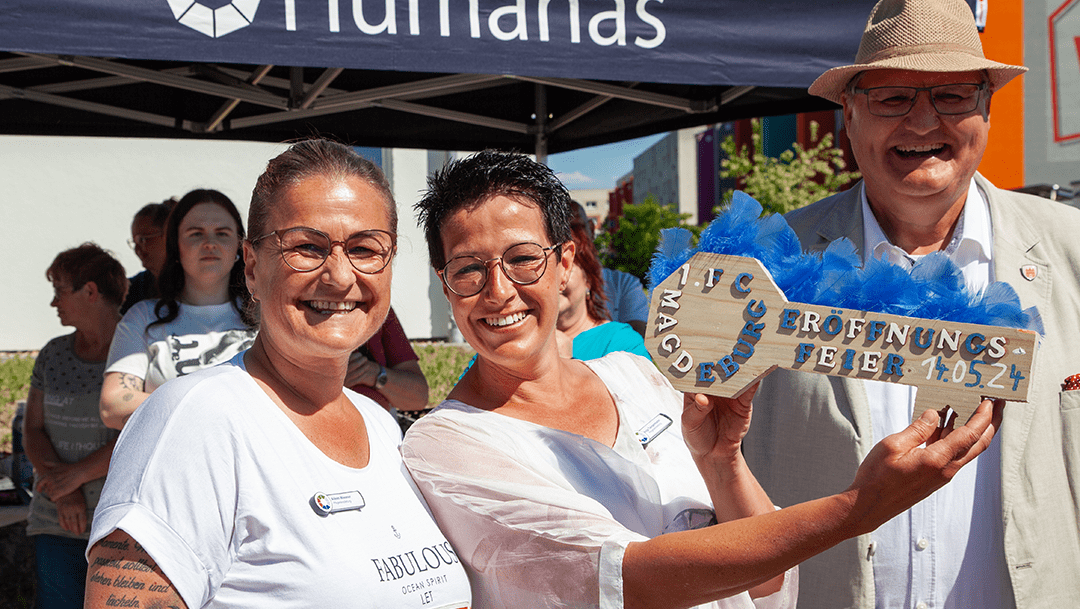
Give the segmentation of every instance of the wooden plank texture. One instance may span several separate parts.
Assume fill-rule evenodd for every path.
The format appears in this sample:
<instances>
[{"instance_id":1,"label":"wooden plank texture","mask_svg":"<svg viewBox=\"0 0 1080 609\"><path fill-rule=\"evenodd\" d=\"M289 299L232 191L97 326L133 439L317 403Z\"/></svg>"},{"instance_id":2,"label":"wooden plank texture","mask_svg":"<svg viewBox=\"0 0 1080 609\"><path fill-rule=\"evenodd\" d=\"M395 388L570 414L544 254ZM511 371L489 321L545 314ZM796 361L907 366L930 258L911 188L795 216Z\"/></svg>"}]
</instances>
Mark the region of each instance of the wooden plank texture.
<instances>
[{"instance_id":1,"label":"wooden plank texture","mask_svg":"<svg viewBox=\"0 0 1080 609\"><path fill-rule=\"evenodd\" d=\"M1038 335L1029 331L788 302L758 259L699 252L654 289L645 341L655 363L678 390L729 397L738 395L756 379L776 367L808 372L913 385L919 388L914 416L929 408L952 407L964 422L980 401L980 396L1026 401Z\"/></svg>"}]
</instances>

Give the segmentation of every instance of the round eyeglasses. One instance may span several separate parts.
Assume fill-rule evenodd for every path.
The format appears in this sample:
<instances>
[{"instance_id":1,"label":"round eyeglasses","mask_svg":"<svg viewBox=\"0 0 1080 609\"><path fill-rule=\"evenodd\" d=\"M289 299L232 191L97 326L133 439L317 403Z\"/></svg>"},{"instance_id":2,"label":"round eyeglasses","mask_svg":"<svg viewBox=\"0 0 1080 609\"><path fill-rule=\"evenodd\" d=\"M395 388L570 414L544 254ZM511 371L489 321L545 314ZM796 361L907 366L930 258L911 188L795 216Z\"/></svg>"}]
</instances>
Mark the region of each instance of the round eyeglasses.
<instances>
[{"instance_id":1,"label":"round eyeglasses","mask_svg":"<svg viewBox=\"0 0 1080 609\"><path fill-rule=\"evenodd\" d=\"M151 240L162 236L162 232L157 232L153 233L136 235L126 241L130 248L134 249L138 246L143 246Z\"/></svg>"},{"instance_id":2,"label":"round eyeglasses","mask_svg":"<svg viewBox=\"0 0 1080 609\"><path fill-rule=\"evenodd\" d=\"M373 274L382 271L390 262L396 249L395 236L386 231L375 229L360 232L343 241L334 241L325 233L316 229L305 227L296 227L282 230L275 230L250 241L253 245L273 235L278 238L280 255L285 263L294 270L300 272L308 272L316 270L324 264L332 251L334 246L340 244L345 255L356 270L365 274Z\"/></svg>"},{"instance_id":3,"label":"round eyeglasses","mask_svg":"<svg viewBox=\"0 0 1080 609\"><path fill-rule=\"evenodd\" d=\"M907 115L915 105L919 92L927 91L934 109L941 115L957 115L969 113L977 109L982 98L982 93L989 86L985 82L980 84L949 84L925 87L888 86L865 88L852 88L854 93L867 95L868 109L872 115L883 117L897 117Z\"/></svg>"},{"instance_id":4,"label":"round eyeglasses","mask_svg":"<svg viewBox=\"0 0 1080 609\"><path fill-rule=\"evenodd\" d=\"M513 245L503 252L502 256L486 260L471 256L459 256L449 260L438 273L448 289L459 296L468 297L478 294L486 284L492 262L498 261L506 277L517 285L529 285L537 282L545 273L549 253L561 248L563 244L547 247L534 243L527 242Z\"/></svg>"}]
</instances>

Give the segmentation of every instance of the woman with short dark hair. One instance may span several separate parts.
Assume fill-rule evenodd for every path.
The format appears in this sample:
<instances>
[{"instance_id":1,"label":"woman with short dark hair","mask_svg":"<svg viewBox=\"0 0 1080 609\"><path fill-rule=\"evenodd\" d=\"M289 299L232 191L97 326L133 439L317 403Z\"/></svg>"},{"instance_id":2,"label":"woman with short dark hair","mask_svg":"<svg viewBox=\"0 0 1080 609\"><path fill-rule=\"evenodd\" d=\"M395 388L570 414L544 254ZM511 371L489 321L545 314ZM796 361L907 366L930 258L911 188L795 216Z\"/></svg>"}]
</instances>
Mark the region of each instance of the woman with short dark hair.
<instances>
[{"instance_id":1,"label":"woman with short dark hair","mask_svg":"<svg viewBox=\"0 0 1080 609\"><path fill-rule=\"evenodd\" d=\"M746 465L740 446L750 424L752 390L733 400L678 393L648 359L621 351L587 362L559 356L556 333L560 293L567 285L577 252L569 231L570 197L549 169L521 155L487 151L454 163L435 175L418 206L435 268L462 334L477 353L477 360L440 406L411 426L402 448L404 460L471 577L476 609L503 607L550 607L775 608L795 605L797 584L793 566L845 539L871 530L941 486L989 444L1001 419L1001 406L985 401L964 427L938 426L937 412L929 411L905 431L882 440L865 459L851 487L840 493L777 511Z\"/></svg>"},{"instance_id":2,"label":"woman with short dark hair","mask_svg":"<svg viewBox=\"0 0 1080 609\"><path fill-rule=\"evenodd\" d=\"M165 232L168 216L178 202L171 198L160 203L150 203L144 206L135 214L131 227L132 236L128 243L144 266L144 270L130 278L130 285L128 293L121 307L121 315L125 314L134 304L143 300L158 297L157 278L160 274L165 262Z\"/></svg>"}]
</instances>

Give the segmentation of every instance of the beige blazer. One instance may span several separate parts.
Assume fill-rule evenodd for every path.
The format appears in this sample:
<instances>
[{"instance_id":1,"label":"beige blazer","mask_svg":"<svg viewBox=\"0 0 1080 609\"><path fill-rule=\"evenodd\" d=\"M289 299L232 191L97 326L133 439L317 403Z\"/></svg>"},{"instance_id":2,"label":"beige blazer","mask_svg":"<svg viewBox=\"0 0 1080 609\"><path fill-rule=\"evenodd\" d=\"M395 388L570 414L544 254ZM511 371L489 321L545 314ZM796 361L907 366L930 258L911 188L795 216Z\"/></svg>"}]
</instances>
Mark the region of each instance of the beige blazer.
<instances>
[{"instance_id":1,"label":"beige blazer","mask_svg":"<svg viewBox=\"0 0 1080 609\"><path fill-rule=\"evenodd\" d=\"M1003 517L1005 552L1015 603L1018 608L1054 608L1080 606L1080 391L1062 393L1061 384L1065 377L1080 372L1080 210L1041 198L1003 191L976 174L976 183L989 202L993 234L993 262L997 281L1008 281L1016 290L1024 307L1037 306L1046 329L1035 362L1029 403L1008 403L1001 430ZM755 398L754 420L743 445L748 463L776 504L785 506L841 491L850 484L860 463L871 447L873 436L866 394L859 381L781 370L769 375ZM875 597L872 562L869 557L869 535L848 541L802 564L800 606L809 609L874 608ZM862 212L858 186L786 215L806 251L820 251L837 238L848 237L860 251L863 246ZM1024 279L1020 269L1031 264L1038 271L1033 280Z\"/></svg>"}]
</instances>

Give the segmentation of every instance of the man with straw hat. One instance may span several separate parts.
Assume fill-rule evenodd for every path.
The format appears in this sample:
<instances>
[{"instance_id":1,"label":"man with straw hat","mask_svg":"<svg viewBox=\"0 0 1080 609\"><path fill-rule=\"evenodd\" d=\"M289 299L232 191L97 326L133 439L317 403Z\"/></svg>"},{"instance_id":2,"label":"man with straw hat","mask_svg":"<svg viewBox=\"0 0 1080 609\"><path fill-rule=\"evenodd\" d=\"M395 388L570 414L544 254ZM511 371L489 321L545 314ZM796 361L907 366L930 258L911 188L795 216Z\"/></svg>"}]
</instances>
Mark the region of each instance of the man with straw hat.
<instances>
[{"instance_id":1,"label":"man with straw hat","mask_svg":"<svg viewBox=\"0 0 1080 609\"><path fill-rule=\"evenodd\" d=\"M971 10L963 0L881 0L870 14L855 63L827 71L812 84L810 92L843 105L845 124L864 180L853 188L787 215L806 249L819 251L838 238L851 239L865 260L880 256L908 267L923 254L942 250L957 263L969 288L979 289L996 280L1011 283L1025 307L1037 306L1046 328L1031 376L1030 402L1007 404L1001 431L974 467L962 469L949 485L874 532L838 546L801 566L800 606L815 609L846 607L965 608L1080 607L1080 391L1062 391L1061 380L1080 370L1075 341L1080 340L1080 212L1057 202L999 190L975 171L986 147L992 94L1027 69L985 59ZM769 375L756 395L754 421L743 445L749 465L777 505L790 505L843 489L874 442L908 425L915 405L914 387L778 370Z\"/></svg>"}]
</instances>

